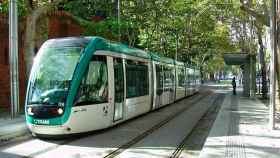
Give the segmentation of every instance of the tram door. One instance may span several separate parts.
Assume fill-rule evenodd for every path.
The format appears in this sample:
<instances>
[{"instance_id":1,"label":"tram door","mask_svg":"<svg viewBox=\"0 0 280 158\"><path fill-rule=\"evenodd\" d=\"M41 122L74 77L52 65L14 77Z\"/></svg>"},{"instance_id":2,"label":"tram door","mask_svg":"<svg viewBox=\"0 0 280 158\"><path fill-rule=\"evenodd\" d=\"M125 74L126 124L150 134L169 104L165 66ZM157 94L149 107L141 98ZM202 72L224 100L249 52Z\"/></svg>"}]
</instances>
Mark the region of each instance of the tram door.
<instances>
[{"instance_id":1,"label":"tram door","mask_svg":"<svg viewBox=\"0 0 280 158\"><path fill-rule=\"evenodd\" d=\"M114 88L115 88L114 92L115 96L114 103L115 103L114 107L114 121L117 121L122 119L123 118L124 104L124 73L123 60L119 58L115 58L113 59L114 67Z\"/></svg>"}]
</instances>

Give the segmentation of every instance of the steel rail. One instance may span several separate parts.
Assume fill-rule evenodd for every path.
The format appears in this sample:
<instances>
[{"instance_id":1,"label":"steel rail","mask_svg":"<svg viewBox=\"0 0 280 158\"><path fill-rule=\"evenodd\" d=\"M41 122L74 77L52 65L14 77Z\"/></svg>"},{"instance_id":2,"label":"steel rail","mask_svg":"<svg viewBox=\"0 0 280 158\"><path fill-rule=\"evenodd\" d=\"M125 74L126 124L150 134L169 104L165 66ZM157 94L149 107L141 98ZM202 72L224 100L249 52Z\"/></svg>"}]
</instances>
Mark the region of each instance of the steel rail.
<instances>
[{"instance_id":1,"label":"steel rail","mask_svg":"<svg viewBox=\"0 0 280 158\"><path fill-rule=\"evenodd\" d=\"M201 118L201 119L205 118L203 117L207 115L212 112L215 111L220 108L219 104L220 105L223 103L218 101L223 101L225 96L224 94L218 94L215 99L214 99L209 107L209 108ZM192 132L188 132L190 133L187 133L183 140L181 141L175 150L170 157L171 158L179 158L182 152L186 147L187 143L186 143L188 140ZM212 105L216 105L215 108L211 108L211 106L214 106ZM195 128L194 126L193 130Z\"/></svg>"},{"instance_id":2,"label":"steel rail","mask_svg":"<svg viewBox=\"0 0 280 158\"><path fill-rule=\"evenodd\" d=\"M187 106L182 109L181 109L169 116L165 119L152 127L148 130L147 130L141 134L135 137L130 141L121 146L117 149L109 153L108 155L104 156L104 158L112 158L117 156L138 142L151 134L155 131L169 122L180 115L181 114L190 108L194 106L202 100L200 99L202 99L211 95L212 93L212 92L210 93L205 94L207 95L202 95L194 100L190 103L193 106Z\"/></svg>"}]
</instances>

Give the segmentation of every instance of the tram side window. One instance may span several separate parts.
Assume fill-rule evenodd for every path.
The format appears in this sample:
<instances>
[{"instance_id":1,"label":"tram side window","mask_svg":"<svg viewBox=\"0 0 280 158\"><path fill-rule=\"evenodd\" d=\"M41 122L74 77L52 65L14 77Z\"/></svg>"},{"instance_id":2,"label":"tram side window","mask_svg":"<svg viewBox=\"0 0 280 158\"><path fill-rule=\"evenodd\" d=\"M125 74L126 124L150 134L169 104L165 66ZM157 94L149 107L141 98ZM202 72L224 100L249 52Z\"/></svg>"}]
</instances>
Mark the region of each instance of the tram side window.
<instances>
[{"instance_id":1,"label":"tram side window","mask_svg":"<svg viewBox=\"0 0 280 158\"><path fill-rule=\"evenodd\" d=\"M122 59L118 58L114 58L114 78L115 84L114 82L115 86L115 102L119 103L123 102L124 98L124 77L123 64Z\"/></svg>"},{"instance_id":2,"label":"tram side window","mask_svg":"<svg viewBox=\"0 0 280 158\"><path fill-rule=\"evenodd\" d=\"M139 97L140 96L148 95L149 89L148 69L148 66L143 63L139 62L131 61L132 60L127 60L126 63L126 94L127 98Z\"/></svg>"},{"instance_id":3,"label":"tram side window","mask_svg":"<svg viewBox=\"0 0 280 158\"><path fill-rule=\"evenodd\" d=\"M190 82L192 86L194 85L195 75L194 77L194 72L195 71L191 70L190 75Z\"/></svg>"},{"instance_id":4,"label":"tram side window","mask_svg":"<svg viewBox=\"0 0 280 158\"><path fill-rule=\"evenodd\" d=\"M162 70L162 66L160 65L156 65L156 80L157 80L156 82L157 86L156 84L157 90L157 95L161 95L163 92L163 87L164 73Z\"/></svg>"},{"instance_id":5,"label":"tram side window","mask_svg":"<svg viewBox=\"0 0 280 158\"><path fill-rule=\"evenodd\" d=\"M186 69L186 75L187 79L186 83L187 81L187 86L189 86L191 82L190 70L188 69Z\"/></svg>"},{"instance_id":6,"label":"tram side window","mask_svg":"<svg viewBox=\"0 0 280 158\"><path fill-rule=\"evenodd\" d=\"M180 87L184 87L185 85L185 76L184 69L183 68L179 68L178 71L178 86Z\"/></svg>"},{"instance_id":7,"label":"tram side window","mask_svg":"<svg viewBox=\"0 0 280 158\"><path fill-rule=\"evenodd\" d=\"M108 102L108 74L107 70L106 57L104 56L96 56L94 57L93 57L83 78L82 79L76 98L76 106L82 105L97 104Z\"/></svg>"},{"instance_id":8,"label":"tram side window","mask_svg":"<svg viewBox=\"0 0 280 158\"><path fill-rule=\"evenodd\" d=\"M195 84L199 83L197 82L198 80L198 73L196 71L195 76Z\"/></svg>"},{"instance_id":9,"label":"tram side window","mask_svg":"<svg viewBox=\"0 0 280 158\"><path fill-rule=\"evenodd\" d=\"M175 81L174 83L175 77L173 72L173 68L169 67L171 66L164 66L164 90L167 91L174 91L174 87Z\"/></svg>"}]
</instances>

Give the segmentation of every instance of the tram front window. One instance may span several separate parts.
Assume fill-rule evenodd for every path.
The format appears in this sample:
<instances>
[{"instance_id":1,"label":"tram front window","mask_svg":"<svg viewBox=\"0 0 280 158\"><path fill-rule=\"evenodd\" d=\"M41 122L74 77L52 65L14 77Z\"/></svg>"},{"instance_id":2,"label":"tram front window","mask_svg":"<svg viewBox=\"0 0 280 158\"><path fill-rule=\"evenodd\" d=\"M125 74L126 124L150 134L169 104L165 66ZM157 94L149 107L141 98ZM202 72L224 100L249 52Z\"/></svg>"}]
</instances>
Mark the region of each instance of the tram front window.
<instances>
[{"instance_id":1,"label":"tram front window","mask_svg":"<svg viewBox=\"0 0 280 158\"><path fill-rule=\"evenodd\" d=\"M31 80L28 98L28 105L43 105L50 106L54 105L59 106L63 106L64 104L68 89L76 66L78 62L79 58L81 54L82 48L78 47L46 47L41 49L36 60L33 72L32 71L33 76Z\"/></svg>"}]
</instances>

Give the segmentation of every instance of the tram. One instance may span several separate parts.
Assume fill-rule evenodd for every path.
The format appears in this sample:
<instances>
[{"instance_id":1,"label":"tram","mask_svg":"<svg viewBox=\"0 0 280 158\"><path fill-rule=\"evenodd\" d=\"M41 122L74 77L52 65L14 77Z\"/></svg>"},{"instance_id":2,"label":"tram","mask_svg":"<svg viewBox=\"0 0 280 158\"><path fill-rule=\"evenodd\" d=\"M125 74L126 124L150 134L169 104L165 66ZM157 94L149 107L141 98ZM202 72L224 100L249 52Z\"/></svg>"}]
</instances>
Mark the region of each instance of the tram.
<instances>
[{"instance_id":1,"label":"tram","mask_svg":"<svg viewBox=\"0 0 280 158\"><path fill-rule=\"evenodd\" d=\"M28 84L26 96L25 107L26 122L29 129L33 135L40 136L57 136L81 133L107 128L115 125L132 118L157 109L172 103L187 96L191 95L198 91L200 84L200 73L196 68L190 67L183 63L169 58L159 56L151 52L148 53L142 50L128 47L126 45L109 41L100 37L70 37L48 40L42 46L35 57Z\"/></svg>"}]
</instances>

